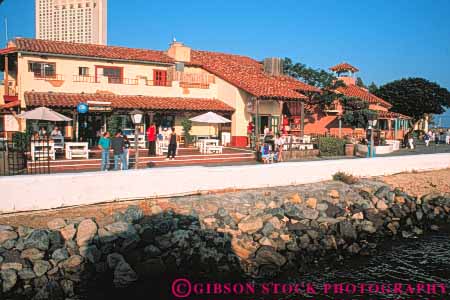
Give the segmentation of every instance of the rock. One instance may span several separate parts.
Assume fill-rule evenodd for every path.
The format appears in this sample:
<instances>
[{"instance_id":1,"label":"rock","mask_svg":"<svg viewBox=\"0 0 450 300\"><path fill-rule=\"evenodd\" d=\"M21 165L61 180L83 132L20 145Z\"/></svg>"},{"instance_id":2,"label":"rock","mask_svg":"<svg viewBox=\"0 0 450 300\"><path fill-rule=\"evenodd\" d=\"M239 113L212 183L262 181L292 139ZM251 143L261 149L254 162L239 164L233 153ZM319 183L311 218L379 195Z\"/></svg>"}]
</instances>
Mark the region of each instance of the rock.
<instances>
[{"instance_id":1,"label":"rock","mask_svg":"<svg viewBox=\"0 0 450 300\"><path fill-rule=\"evenodd\" d=\"M74 238L77 231L74 224L70 224L64 227L65 228L60 229L60 232L62 236L65 240L71 240Z\"/></svg>"},{"instance_id":2,"label":"rock","mask_svg":"<svg viewBox=\"0 0 450 300\"><path fill-rule=\"evenodd\" d=\"M317 210L309 208L305 208L301 211L302 213L304 218L307 219L314 220L318 218L319 216L319 212Z\"/></svg>"},{"instance_id":3,"label":"rock","mask_svg":"<svg viewBox=\"0 0 450 300\"><path fill-rule=\"evenodd\" d=\"M66 296L70 297L74 296L74 283L70 280L63 279L60 283L64 293Z\"/></svg>"},{"instance_id":4,"label":"rock","mask_svg":"<svg viewBox=\"0 0 450 300\"><path fill-rule=\"evenodd\" d=\"M296 193L292 195L289 199L290 202L294 204L301 204L303 201L302 197L297 193Z\"/></svg>"},{"instance_id":5,"label":"rock","mask_svg":"<svg viewBox=\"0 0 450 300\"><path fill-rule=\"evenodd\" d=\"M18 234L14 231L7 230L3 230L1 231L0 232L0 245L1 245L7 241L12 240L14 240L18 238Z\"/></svg>"},{"instance_id":6,"label":"rock","mask_svg":"<svg viewBox=\"0 0 450 300\"><path fill-rule=\"evenodd\" d=\"M81 222L78 226L76 237L77 244L79 247L87 245L91 243L97 233L98 228L96 223L92 220L90 219L86 219L82 221Z\"/></svg>"},{"instance_id":7,"label":"rock","mask_svg":"<svg viewBox=\"0 0 450 300\"><path fill-rule=\"evenodd\" d=\"M282 228L282 224L278 217L273 217L271 218L267 221L267 222L271 224L276 230L280 230Z\"/></svg>"},{"instance_id":8,"label":"rock","mask_svg":"<svg viewBox=\"0 0 450 300\"><path fill-rule=\"evenodd\" d=\"M15 270L11 269L6 269L8 270L4 270L0 271L0 276L2 280L2 284L3 292L7 292L9 291L16 285L17 281L17 275Z\"/></svg>"},{"instance_id":9,"label":"rock","mask_svg":"<svg viewBox=\"0 0 450 300\"><path fill-rule=\"evenodd\" d=\"M262 234L266 236L269 236L275 229L273 225L271 224L273 223L267 222L264 226L262 230L261 231Z\"/></svg>"},{"instance_id":10,"label":"rock","mask_svg":"<svg viewBox=\"0 0 450 300\"><path fill-rule=\"evenodd\" d=\"M24 241L24 245L25 249L34 248L36 248L40 250L48 250L50 242L47 232L44 230L37 229L39 230L33 230Z\"/></svg>"},{"instance_id":11,"label":"rock","mask_svg":"<svg viewBox=\"0 0 450 300\"><path fill-rule=\"evenodd\" d=\"M51 280L53 281L50 281L44 286L40 289L34 297L33 300L45 300L49 299L56 300L65 300L64 293L58 282Z\"/></svg>"},{"instance_id":12,"label":"rock","mask_svg":"<svg viewBox=\"0 0 450 300\"><path fill-rule=\"evenodd\" d=\"M6 263L2 263L1 266L1 270L12 269L18 271L22 270L23 269L23 265L21 263L13 262L8 262Z\"/></svg>"},{"instance_id":13,"label":"rock","mask_svg":"<svg viewBox=\"0 0 450 300\"><path fill-rule=\"evenodd\" d=\"M98 236L101 242L102 243L104 244L112 242L118 239L119 237L116 235L110 232L103 228L100 228L98 231Z\"/></svg>"},{"instance_id":14,"label":"rock","mask_svg":"<svg viewBox=\"0 0 450 300\"><path fill-rule=\"evenodd\" d=\"M316 207L317 210L320 211L326 211L328 208L328 204L323 202L324 203L318 203Z\"/></svg>"},{"instance_id":15,"label":"rock","mask_svg":"<svg viewBox=\"0 0 450 300\"><path fill-rule=\"evenodd\" d=\"M439 231L439 226L437 225L431 225L430 228L432 231Z\"/></svg>"},{"instance_id":16,"label":"rock","mask_svg":"<svg viewBox=\"0 0 450 300\"><path fill-rule=\"evenodd\" d=\"M348 247L347 250L349 252L352 254L357 254L361 251L361 247L356 243L354 243Z\"/></svg>"},{"instance_id":17,"label":"rock","mask_svg":"<svg viewBox=\"0 0 450 300\"><path fill-rule=\"evenodd\" d=\"M403 230L401 233L403 238L410 238L414 236L414 233Z\"/></svg>"},{"instance_id":18,"label":"rock","mask_svg":"<svg viewBox=\"0 0 450 300\"><path fill-rule=\"evenodd\" d=\"M124 257L121 254L117 253L112 253L107 256L107 263L109 268L111 269L115 269L119 262L125 261Z\"/></svg>"},{"instance_id":19,"label":"rock","mask_svg":"<svg viewBox=\"0 0 450 300\"><path fill-rule=\"evenodd\" d=\"M376 203L376 208L382 211L384 211L388 209L388 205L384 202L386 201L380 200Z\"/></svg>"},{"instance_id":20,"label":"rock","mask_svg":"<svg viewBox=\"0 0 450 300\"><path fill-rule=\"evenodd\" d=\"M395 196L394 201L396 203L402 205L405 203L405 198L401 196Z\"/></svg>"},{"instance_id":21,"label":"rock","mask_svg":"<svg viewBox=\"0 0 450 300\"><path fill-rule=\"evenodd\" d=\"M388 224L387 227L395 236L397 233L397 228L394 224L394 222L393 224L392 222Z\"/></svg>"},{"instance_id":22,"label":"rock","mask_svg":"<svg viewBox=\"0 0 450 300\"><path fill-rule=\"evenodd\" d=\"M101 255L101 253L98 248L94 245L88 245L90 246L86 246L80 247L79 252L80 250L80 255L90 262L94 264L99 261L100 261Z\"/></svg>"},{"instance_id":23,"label":"rock","mask_svg":"<svg viewBox=\"0 0 450 300\"><path fill-rule=\"evenodd\" d=\"M338 224L339 232L344 239L349 240L356 240L357 238L357 233L351 222L347 221L343 221L339 223Z\"/></svg>"},{"instance_id":24,"label":"rock","mask_svg":"<svg viewBox=\"0 0 450 300\"><path fill-rule=\"evenodd\" d=\"M8 240L1 245L4 248L8 250L9 250L13 249L16 245L16 240L12 239L10 240Z\"/></svg>"},{"instance_id":25,"label":"rock","mask_svg":"<svg viewBox=\"0 0 450 300\"><path fill-rule=\"evenodd\" d=\"M364 215L363 212L359 212L357 213L356 213L352 215L352 219L358 220L362 220L364 219Z\"/></svg>"},{"instance_id":26,"label":"rock","mask_svg":"<svg viewBox=\"0 0 450 300\"><path fill-rule=\"evenodd\" d=\"M133 205L132 206L128 206L128 207L124 213L124 215L125 221L126 221L130 223L136 223L140 221L144 216L144 212L143 211L140 207Z\"/></svg>"},{"instance_id":27,"label":"rock","mask_svg":"<svg viewBox=\"0 0 450 300\"><path fill-rule=\"evenodd\" d=\"M58 218L51 220L47 223L47 227L51 230L57 230L63 228L67 225L65 220L61 218Z\"/></svg>"},{"instance_id":28,"label":"rock","mask_svg":"<svg viewBox=\"0 0 450 300\"><path fill-rule=\"evenodd\" d=\"M21 270L18 273L19 278L23 280L30 280L34 278L36 278L36 276L32 269L30 268L25 268Z\"/></svg>"},{"instance_id":29,"label":"rock","mask_svg":"<svg viewBox=\"0 0 450 300\"><path fill-rule=\"evenodd\" d=\"M250 256L250 255L254 253L258 247L258 244L247 237L247 238L238 239L236 238L232 238L231 245L233 251L235 255L236 255L243 260L247 260Z\"/></svg>"},{"instance_id":30,"label":"rock","mask_svg":"<svg viewBox=\"0 0 450 300\"><path fill-rule=\"evenodd\" d=\"M119 287L121 288L126 287L138 280L138 277L134 270L133 270L129 264L124 261L120 261L117 265L114 270L114 277L113 282L115 286L115 287Z\"/></svg>"},{"instance_id":31,"label":"rock","mask_svg":"<svg viewBox=\"0 0 450 300\"><path fill-rule=\"evenodd\" d=\"M319 217L317 220L317 222L321 223L325 223L331 225L333 225L339 223L340 221L339 219L327 217Z\"/></svg>"},{"instance_id":32,"label":"rock","mask_svg":"<svg viewBox=\"0 0 450 300\"><path fill-rule=\"evenodd\" d=\"M0 232L3 231L14 231L14 228L12 226L6 225L0 225Z\"/></svg>"},{"instance_id":33,"label":"rock","mask_svg":"<svg viewBox=\"0 0 450 300\"><path fill-rule=\"evenodd\" d=\"M157 247L153 245L149 245L144 248L144 253L145 253L151 257L156 257L161 255L162 254L161 250Z\"/></svg>"},{"instance_id":34,"label":"rock","mask_svg":"<svg viewBox=\"0 0 450 300\"><path fill-rule=\"evenodd\" d=\"M239 222L238 227L242 232L251 234L256 232L263 228L263 223L261 218L260 217L256 217L248 216Z\"/></svg>"},{"instance_id":35,"label":"rock","mask_svg":"<svg viewBox=\"0 0 450 300\"><path fill-rule=\"evenodd\" d=\"M156 205L155 205L153 206L152 206L150 210L151 210L151 214L154 215L162 214L164 212L162 208L160 206Z\"/></svg>"},{"instance_id":36,"label":"rock","mask_svg":"<svg viewBox=\"0 0 450 300\"><path fill-rule=\"evenodd\" d=\"M20 237L25 237L29 235L33 230L33 229L26 226L22 226L22 225L18 227L17 231Z\"/></svg>"},{"instance_id":37,"label":"rock","mask_svg":"<svg viewBox=\"0 0 450 300\"><path fill-rule=\"evenodd\" d=\"M334 236L332 235L327 235L329 236L324 237L321 242L327 250L337 249L337 244Z\"/></svg>"},{"instance_id":38,"label":"rock","mask_svg":"<svg viewBox=\"0 0 450 300\"><path fill-rule=\"evenodd\" d=\"M340 198L340 196L339 191L338 191L334 189L333 189L329 191L328 194L330 197L335 199Z\"/></svg>"},{"instance_id":39,"label":"rock","mask_svg":"<svg viewBox=\"0 0 450 300\"><path fill-rule=\"evenodd\" d=\"M416 212L416 217L418 221L421 221L423 217L423 213L422 210L418 209Z\"/></svg>"},{"instance_id":40,"label":"rock","mask_svg":"<svg viewBox=\"0 0 450 300\"><path fill-rule=\"evenodd\" d=\"M260 245L265 246L270 246L276 248L275 245L275 243L270 239L266 237L262 237L258 242Z\"/></svg>"},{"instance_id":41,"label":"rock","mask_svg":"<svg viewBox=\"0 0 450 300\"><path fill-rule=\"evenodd\" d=\"M69 254L67 250L68 249L62 248L55 250L52 255L52 259L58 263L58 262L63 261L69 258Z\"/></svg>"},{"instance_id":42,"label":"rock","mask_svg":"<svg viewBox=\"0 0 450 300\"><path fill-rule=\"evenodd\" d=\"M61 262L61 267L65 269L70 269L68 270L74 271L78 270L83 262L83 257L82 257L78 255L72 255L67 259Z\"/></svg>"},{"instance_id":43,"label":"rock","mask_svg":"<svg viewBox=\"0 0 450 300\"><path fill-rule=\"evenodd\" d=\"M372 234L376 232L376 229L371 221L363 221L363 223L361 225L361 230Z\"/></svg>"},{"instance_id":44,"label":"rock","mask_svg":"<svg viewBox=\"0 0 450 300\"><path fill-rule=\"evenodd\" d=\"M390 191L390 187L388 186L382 186L376 191L374 195L380 199L384 199L387 198L388 194Z\"/></svg>"},{"instance_id":45,"label":"rock","mask_svg":"<svg viewBox=\"0 0 450 300\"><path fill-rule=\"evenodd\" d=\"M116 222L105 226L105 229L111 233L113 235L120 237L124 239L128 238L132 238L136 237L136 239L139 239L138 236L136 229L131 224L124 222Z\"/></svg>"},{"instance_id":46,"label":"rock","mask_svg":"<svg viewBox=\"0 0 450 300\"><path fill-rule=\"evenodd\" d=\"M47 271L51 269L51 264L47 261L43 260L39 260L34 262L33 270L37 277L39 277L47 273Z\"/></svg>"},{"instance_id":47,"label":"rock","mask_svg":"<svg viewBox=\"0 0 450 300\"><path fill-rule=\"evenodd\" d=\"M256 253L255 261L260 265L269 264L277 265L275 266L282 267L286 262L286 258L282 255L275 251L274 247L262 246Z\"/></svg>"},{"instance_id":48,"label":"rock","mask_svg":"<svg viewBox=\"0 0 450 300\"><path fill-rule=\"evenodd\" d=\"M22 251L21 256L21 258L30 260L31 261L39 260L44 258L45 254L45 252L40 250L36 248L30 248Z\"/></svg>"},{"instance_id":49,"label":"rock","mask_svg":"<svg viewBox=\"0 0 450 300\"><path fill-rule=\"evenodd\" d=\"M208 228L214 228L216 224L217 220L215 217L207 217L202 220L203 222L207 227Z\"/></svg>"},{"instance_id":50,"label":"rock","mask_svg":"<svg viewBox=\"0 0 450 300\"><path fill-rule=\"evenodd\" d=\"M311 208L312 209L316 209L317 205L317 199L312 197L311 197L307 199L306 203L307 207Z\"/></svg>"},{"instance_id":51,"label":"rock","mask_svg":"<svg viewBox=\"0 0 450 300\"><path fill-rule=\"evenodd\" d=\"M341 215L343 211L343 209L335 205L329 204L328 207L325 212L327 213L325 214L329 217L335 218Z\"/></svg>"}]
</instances>

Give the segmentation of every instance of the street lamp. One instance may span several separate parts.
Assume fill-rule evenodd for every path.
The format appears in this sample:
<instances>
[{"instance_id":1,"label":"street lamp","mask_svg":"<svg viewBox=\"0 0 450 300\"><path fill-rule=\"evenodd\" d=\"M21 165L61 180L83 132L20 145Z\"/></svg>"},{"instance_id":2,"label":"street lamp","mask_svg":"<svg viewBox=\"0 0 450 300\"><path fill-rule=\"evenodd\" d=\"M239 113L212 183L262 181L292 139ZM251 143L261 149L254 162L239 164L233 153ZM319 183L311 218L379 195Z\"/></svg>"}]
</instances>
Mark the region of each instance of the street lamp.
<instances>
[{"instance_id":1,"label":"street lamp","mask_svg":"<svg viewBox=\"0 0 450 300\"><path fill-rule=\"evenodd\" d=\"M370 155L368 150L369 157L374 157L375 155L374 135L374 129L377 123L377 121L376 116L372 115L371 114L368 120L368 126L369 124L368 130L370 130L370 142L369 147L370 153Z\"/></svg>"},{"instance_id":2,"label":"street lamp","mask_svg":"<svg viewBox=\"0 0 450 300\"><path fill-rule=\"evenodd\" d=\"M138 110L134 110L130 112L130 116L135 127L135 137L134 141L135 145L135 169L139 168L138 167L139 152L138 147L138 134L139 136L138 126L142 123L143 113L143 112Z\"/></svg>"}]
</instances>

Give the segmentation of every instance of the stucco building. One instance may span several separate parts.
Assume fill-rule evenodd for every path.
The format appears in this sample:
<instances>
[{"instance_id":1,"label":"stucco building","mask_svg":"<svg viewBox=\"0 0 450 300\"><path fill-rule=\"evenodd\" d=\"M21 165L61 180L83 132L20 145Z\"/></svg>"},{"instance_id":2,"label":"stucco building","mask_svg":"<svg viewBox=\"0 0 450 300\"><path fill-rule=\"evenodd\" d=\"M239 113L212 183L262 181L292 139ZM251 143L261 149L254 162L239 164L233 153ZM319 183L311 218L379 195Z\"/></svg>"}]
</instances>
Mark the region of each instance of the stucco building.
<instances>
[{"instance_id":1,"label":"stucco building","mask_svg":"<svg viewBox=\"0 0 450 300\"><path fill-rule=\"evenodd\" d=\"M181 131L181 120L208 111L214 111L233 120L229 127L224 126L219 130L230 132L232 146L247 146L247 125L253 119L260 133L265 126L270 127L274 132L278 131L283 108L299 109L307 99L302 93L306 91L319 92L317 88L283 75L280 69L281 65L277 59L267 59L264 63L245 56L195 50L178 42L173 42L166 51L161 51L89 44L83 45L75 43L22 38L17 38L9 43L7 48L0 50L0 65L5 74L4 101L3 105L19 105L21 110L41 106L47 106L72 117L74 121L65 128L66 138L81 137L83 124L89 124L96 130L105 128L107 118L112 114L123 117L123 127L130 126L129 111L137 108L146 112L145 123L153 121L160 125L175 126ZM192 135L217 133L217 127L198 124L194 124ZM90 109L87 114L77 114L76 105L82 102L89 103Z\"/></svg>"}]
</instances>

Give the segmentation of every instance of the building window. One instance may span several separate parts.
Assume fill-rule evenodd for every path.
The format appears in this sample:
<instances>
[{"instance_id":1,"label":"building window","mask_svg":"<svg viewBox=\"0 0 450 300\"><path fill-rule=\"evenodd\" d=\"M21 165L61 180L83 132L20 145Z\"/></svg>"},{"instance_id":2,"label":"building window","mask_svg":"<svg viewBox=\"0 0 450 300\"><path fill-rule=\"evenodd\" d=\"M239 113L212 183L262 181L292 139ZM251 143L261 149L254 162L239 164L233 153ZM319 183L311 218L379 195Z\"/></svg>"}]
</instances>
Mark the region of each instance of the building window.
<instances>
[{"instance_id":1,"label":"building window","mask_svg":"<svg viewBox=\"0 0 450 300\"><path fill-rule=\"evenodd\" d=\"M79 75L82 76L88 76L89 74L89 68L87 67L79 67Z\"/></svg>"},{"instance_id":2,"label":"building window","mask_svg":"<svg viewBox=\"0 0 450 300\"><path fill-rule=\"evenodd\" d=\"M122 75L122 68L118 67L95 67L98 69L102 69L103 73L103 76L108 77L108 82L111 83L122 83L123 80ZM96 73L98 74L98 70Z\"/></svg>"},{"instance_id":3,"label":"building window","mask_svg":"<svg viewBox=\"0 0 450 300\"><path fill-rule=\"evenodd\" d=\"M163 70L153 70L153 82L155 86L167 86L167 71Z\"/></svg>"},{"instance_id":4,"label":"building window","mask_svg":"<svg viewBox=\"0 0 450 300\"><path fill-rule=\"evenodd\" d=\"M35 77L54 77L56 74L56 65L55 63L37 62L28 62L28 70L29 72L33 72Z\"/></svg>"}]
</instances>

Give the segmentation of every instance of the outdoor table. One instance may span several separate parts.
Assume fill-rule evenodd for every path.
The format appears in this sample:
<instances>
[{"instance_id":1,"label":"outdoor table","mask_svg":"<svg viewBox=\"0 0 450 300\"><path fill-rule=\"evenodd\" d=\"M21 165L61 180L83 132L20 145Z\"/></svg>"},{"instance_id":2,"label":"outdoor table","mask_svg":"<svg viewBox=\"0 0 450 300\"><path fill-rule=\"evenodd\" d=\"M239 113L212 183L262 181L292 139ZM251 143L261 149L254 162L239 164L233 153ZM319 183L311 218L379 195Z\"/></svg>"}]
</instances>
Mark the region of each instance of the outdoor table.
<instances>
[{"instance_id":1,"label":"outdoor table","mask_svg":"<svg viewBox=\"0 0 450 300\"><path fill-rule=\"evenodd\" d=\"M87 159L89 158L89 154L88 143L86 142L68 142L64 144L66 149L65 153L66 159L71 159L74 157L84 158Z\"/></svg>"},{"instance_id":2,"label":"outdoor table","mask_svg":"<svg viewBox=\"0 0 450 300\"><path fill-rule=\"evenodd\" d=\"M41 160L48 160L48 158L55 160L55 146L53 141L44 140L41 140L37 141L31 142L31 157L32 161Z\"/></svg>"},{"instance_id":3,"label":"outdoor table","mask_svg":"<svg viewBox=\"0 0 450 300\"><path fill-rule=\"evenodd\" d=\"M208 148L212 146L217 148L222 146L219 146L219 140L217 139L202 139L199 145L200 151L202 153L208 153Z\"/></svg>"}]
</instances>

